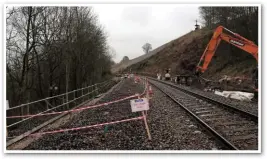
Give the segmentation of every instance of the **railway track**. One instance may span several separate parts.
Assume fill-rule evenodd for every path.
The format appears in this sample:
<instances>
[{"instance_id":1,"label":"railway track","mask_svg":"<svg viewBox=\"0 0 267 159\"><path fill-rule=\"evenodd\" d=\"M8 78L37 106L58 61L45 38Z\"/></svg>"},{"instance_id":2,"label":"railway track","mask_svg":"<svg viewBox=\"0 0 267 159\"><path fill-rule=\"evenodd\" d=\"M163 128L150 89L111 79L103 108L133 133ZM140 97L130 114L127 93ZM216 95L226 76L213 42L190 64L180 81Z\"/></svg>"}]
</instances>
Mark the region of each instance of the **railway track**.
<instances>
[{"instance_id":1,"label":"railway track","mask_svg":"<svg viewBox=\"0 0 267 159\"><path fill-rule=\"evenodd\" d=\"M201 125L213 135L229 149L232 150L258 150L258 116L249 112L234 107L226 103L195 93L188 90L183 89L171 84L150 78L149 82L169 97L184 109L198 121Z\"/></svg>"}]
</instances>

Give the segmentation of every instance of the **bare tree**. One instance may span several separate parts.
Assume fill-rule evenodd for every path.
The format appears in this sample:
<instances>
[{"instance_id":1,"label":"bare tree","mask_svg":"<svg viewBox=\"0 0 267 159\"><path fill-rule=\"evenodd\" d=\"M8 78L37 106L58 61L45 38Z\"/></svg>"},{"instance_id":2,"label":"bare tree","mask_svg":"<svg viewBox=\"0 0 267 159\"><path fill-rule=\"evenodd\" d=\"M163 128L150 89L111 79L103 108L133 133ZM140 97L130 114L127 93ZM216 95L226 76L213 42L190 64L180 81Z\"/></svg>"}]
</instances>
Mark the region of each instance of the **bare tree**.
<instances>
[{"instance_id":1,"label":"bare tree","mask_svg":"<svg viewBox=\"0 0 267 159\"><path fill-rule=\"evenodd\" d=\"M149 53L150 50L152 50L152 45L148 43L147 43L143 45L142 48L145 53L145 54Z\"/></svg>"},{"instance_id":2,"label":"bare tree","mask_svg":"<svg viewBox=\"0 0 267 159\"><path fill-rule=\"evenodd\" d=\"M7 35L6 39L7 61L7 98L10 102L10 107L26 102L54 95L50 88L53 84L58 87L57 93L61 93L103 80L110 75L110 69L115 51L110 48L107 43L107 36L103 28L99 23L96 15L92 11L91 7L15 7L7 9L6 28Z\"/></svg>"},{"instance_id":3,"label":"bare tree","mask_svg":"<svg viewBox=\"0 0 267 159\"><path fill-rule=\"evenodd\" d=\"M109 49L109 53L111 57L111 58L115 58L116 56L116 50L112 47L110 45Z\"/></svg>"}]
</instances>

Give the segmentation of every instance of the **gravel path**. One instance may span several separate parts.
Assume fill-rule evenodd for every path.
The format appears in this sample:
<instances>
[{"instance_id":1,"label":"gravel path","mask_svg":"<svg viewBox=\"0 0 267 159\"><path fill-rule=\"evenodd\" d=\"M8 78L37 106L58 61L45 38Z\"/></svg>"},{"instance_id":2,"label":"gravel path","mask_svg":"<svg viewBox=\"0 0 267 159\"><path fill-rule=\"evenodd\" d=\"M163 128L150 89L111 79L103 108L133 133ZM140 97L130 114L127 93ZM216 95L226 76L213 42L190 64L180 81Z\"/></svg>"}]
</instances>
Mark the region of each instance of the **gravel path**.
<instances>
[{"instance_id":1,"label":"gravel path","mask_svg":"<svg viewBox=\"0 0 267 159\"><path fill-rule=\"evenodd\" d=\"M107 127L107 133L104 133L104 127L87 129L80 131L73 131L49 135L45 135L37 141L32 143L24 149L31 150L183 150L202 150L206 149L210 150L223 148L216 141L200 129L188 114L181 108L162 93L154 89L154 94L153 98L150 102L150 109L148 112L148 125L151 131L152 141L148 140L143 120L132 121L125 123L121 123L110 126ZM134 113L131 112L130 104L130 100L95 109L86 110L72 117L70 121L58 129L65 128L69 128L83 126L110 121L125 119L140 116L140 112ZM110 94L105 97L100 103L134 94L143 92L144 88L141 84L135 84L132 79L125 79L119 87Z\"/></svg>"}]
</instances>

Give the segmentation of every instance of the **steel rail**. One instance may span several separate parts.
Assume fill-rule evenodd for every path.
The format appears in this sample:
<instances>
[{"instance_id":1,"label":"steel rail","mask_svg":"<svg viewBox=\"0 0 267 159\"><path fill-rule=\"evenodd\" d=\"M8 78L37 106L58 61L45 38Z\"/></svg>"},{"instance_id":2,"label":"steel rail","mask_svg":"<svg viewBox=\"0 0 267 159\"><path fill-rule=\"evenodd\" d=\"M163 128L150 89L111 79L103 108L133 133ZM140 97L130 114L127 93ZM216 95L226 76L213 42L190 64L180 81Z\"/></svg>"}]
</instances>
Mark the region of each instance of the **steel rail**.
<instances>
[{"instance_id":1,"label":"steel rail","mask_svg":"<svg viewBox=\"0 0 267 159\"><path fill-rule=\"evenodd\" d=\"M252 113L238 108L228 104L222 102L206 96L196 93L186 89L181 88L173 84L166 82L154 79L150 77L148 77L148 79L163 83L164 84L166 84L186 93L196 97L199 98L206 100L214 104L220 105L226 107L224 108L230 109L238 113L247 117L248 117L255 122L258 122L258 116Z\"/></svg>"},{"instance_id":2,"label":"steel rail","mask_svg":"<svg viewBox=\"0 0 267 159\"><path fill-rule=\"evenodd\" d=\"M196 115L185 106L169 94L165 91L155 84L150 82L150 83L158 89L172 100L176 103L187 112L196 120L206 129L212 134L222 143L231 150L240 150L235 146L229 141L219 133L211 127L205 122Z\"/></svg>"}]
</instances>

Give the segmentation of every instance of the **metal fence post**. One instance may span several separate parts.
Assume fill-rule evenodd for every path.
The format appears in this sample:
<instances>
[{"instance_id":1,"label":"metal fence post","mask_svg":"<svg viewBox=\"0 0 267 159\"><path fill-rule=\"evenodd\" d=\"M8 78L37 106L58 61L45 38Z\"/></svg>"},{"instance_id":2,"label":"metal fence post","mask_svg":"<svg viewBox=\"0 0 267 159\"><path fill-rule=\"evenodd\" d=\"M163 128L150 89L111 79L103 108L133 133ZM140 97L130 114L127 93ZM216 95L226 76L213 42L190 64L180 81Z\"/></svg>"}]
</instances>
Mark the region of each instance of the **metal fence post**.
<instances>
[{"instance_id":1,"label":"metal fence post","mask_svg":"<svg viewBox=\"0 0 267 159\"><path fill-rule=\"evenodd\" d=\"M10 101L6 100L6 110L10 109L9 108L9 102ZM8 133L7 122L6 123L6 137L8 137Z\"/></svg>"},{"instance_id":2,"label":"metal fence post","mask_svg":"<svg viewBox=\"0 0 267 159\"><path fill-rule=\"evenodd\" d=\"M75 105L76 105L76 101L75 98L76 100L75 92L77 91L74 91L73 94L73 100Z\"/></svg>"},{"instance_id":3,"label":"metal fence post","mask_svg":"<svg viewBox=\"0 0 267 159\"><path fill-rule=\"evenodd\" d=\"M89 93L88 96L88 100L92 99L91 98L91 93ZM92 87L89 87L88 90L88 92L90 92L90 88Z\"/></svg>"},{"instance_id":4,"label":"metal fence post","mask_svg":"<svg viewBox=\"0 0 267 159\"><path fill-rule=\"evenodd\" d=\"M61 104L65 104L65 97L63 95L62 99L63 103Z\"/></svg>"},{"instance_id":5,"label":"metal fence post","mask_svg":"<svg viewBox=\"0 0 267 159\"><path fill-rule=\"evenodd\" d=\"M84 102L84 96L83 98L84 92L82 87L82 102Z\"/></svg>"},{"instance_id":6,"label":"metal fence post","mask_svg":"<svg viewBox=\"0 0 267 159\"><path fill-rule=\"evenodd\" d=\"M31 113L30 112L29 113L30 109L29 107L30 107L28 103L27 108L27 114Z\"/></svg>"},{"instance_id":7,"label":"metal fence post","mask_svg":"<svg viewBox=\"0 0 267 159\"><path fill-rule=\"evenodd\" d=\"M66 103L67 111L69 109L68 96L69 95L67 91L66 96L66 101L67 105Z\"/></svg>"},{"instance_id":8,"label":"metal fence post","mask_svg":"<svg viewBox=\"0 0 267 159\"><path fill-rule=\"evenodd\" d=\"M23 113L23 107L20 108L21 114L21 115L25 115Z\"/></svg>"},{"instance_id":9,"label":"metal fence post","mask_svg":"<svg viewBox=\"0 0 267 159\"><path fill-rule=\"evenodd\" d=\"M95 85L96 91L96 96L97 96L99 92L98 91L98 87L97 86L98 84Z\"/></svg>"},{"instance_id":10,"label":"metal fence post","mask_svg":"<svg viewBox=\"0 0 267 159\"><path fill-rule=\"evenodd\" d=\"M49 109L49 105L47 99L45 99L46 105L46 110L48 110Z\"/></svg>"}]
</instances>

